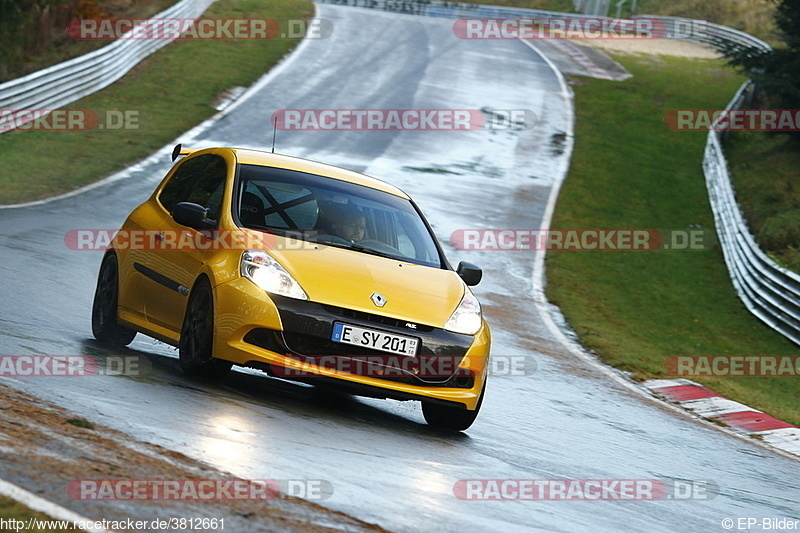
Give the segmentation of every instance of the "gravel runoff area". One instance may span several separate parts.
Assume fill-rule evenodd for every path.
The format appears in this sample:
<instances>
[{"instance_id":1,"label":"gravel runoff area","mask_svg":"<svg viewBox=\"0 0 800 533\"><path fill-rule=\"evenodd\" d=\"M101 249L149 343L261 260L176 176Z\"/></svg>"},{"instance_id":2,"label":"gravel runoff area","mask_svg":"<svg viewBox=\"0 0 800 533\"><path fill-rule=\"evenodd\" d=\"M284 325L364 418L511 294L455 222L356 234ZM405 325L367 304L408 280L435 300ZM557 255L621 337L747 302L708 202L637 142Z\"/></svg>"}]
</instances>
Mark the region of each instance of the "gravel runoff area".
<instances>
[{"instance_id":1,"label":"gravel runoff area","mask_svg":"<svg viewBox=\"0 0 800 533\"><path fill-rule=\"evenodd\" d=\"M577 41L583 44L588 45L611 52L625 54L641 54L677 56L690 58L711 59L719 58L720 54L713 48L703 45L675 39L597 39L589 41Z\"/></svg>"},{"instance_id":2,"label":"gravel runoff area","mask_svg":"<svg viewBox=\"0 0 800 533\"><path fill-rule=\"evenodd\" d=\"M97 424L85 428L75 424L77 419L67 411L30 395L0 384L0 478L92 520L122 521L131 520L224 518L224 530L253 532L270 531L321 532L326 531L386 531L381 528L324 507L316 502L280 495L272 499L256 501L135 501L117 500L89 501L72 498L68 490L70 483L80 479L103 480L235 480L232 476L175 452L153 445L137 441L127 435Z\"/></svg>"}]
</instances>

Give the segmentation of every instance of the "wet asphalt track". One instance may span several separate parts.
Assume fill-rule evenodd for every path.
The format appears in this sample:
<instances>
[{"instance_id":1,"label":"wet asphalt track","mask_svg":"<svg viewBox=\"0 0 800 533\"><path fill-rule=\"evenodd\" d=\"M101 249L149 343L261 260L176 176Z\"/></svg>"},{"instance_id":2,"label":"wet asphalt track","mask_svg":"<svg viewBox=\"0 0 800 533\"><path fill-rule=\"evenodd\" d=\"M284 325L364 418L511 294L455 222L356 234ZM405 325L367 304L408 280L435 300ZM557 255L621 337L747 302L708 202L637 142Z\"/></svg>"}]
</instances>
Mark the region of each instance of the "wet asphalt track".
<instances>
[{"instance_id":1,"label":"wet asphalt track","mask_svg":"<svg viewBox=\"0 0 800 533\"><path fill-rule=\"evenodd\" d=\"M535 129L509 132L278 132L278 151L337 164L380 177L400 186L416 199L447 249L451 263L467 260L484 267L484 280L476 289L493 329L495 355L530 355L538 368L529 376L492 376L481 416L468 432L453 437L436 434L426 428L417 404L326 396L312 388L251 373L236 373L217 385L183 377L178 368L175 351L140 335L123 355L141 356L141 376L121 377L0 379L140 439L163 445L245 478L330 480L335 494L323 504L395 531L581 531L716 532L724 518L800 517L800 464L685 419L638 397L602 373L575 360L544 327L531 297L533 256L528 252L463 252L448 246L450 233L462 228L537 228L562 158L557 135L567 130L568 106L554 73L534 51L517 41L462 41L454 38L449 21L322 5L318 13L335 24L331 39L307 42L267 84L208 131L182 140L189 146L229 145L266 148L271 140L269 116L276 109L388 108L531 109L541 118ZM112 354L92 341L88 316L101 253L67 250L63 238L68 229L116 228L133 207L145 200L171 164L166 156L155 162L133 168L127 177L74 197L28 208L0 210L0 290L4 298L0 323L0 354L88 354L103 360ZM720 495L705 501L609 502L468 502L453 496L455 482L470 478L710 480L720 486ZM63 501L79 511L79 503Z\"/></svg>"}]
</instances>

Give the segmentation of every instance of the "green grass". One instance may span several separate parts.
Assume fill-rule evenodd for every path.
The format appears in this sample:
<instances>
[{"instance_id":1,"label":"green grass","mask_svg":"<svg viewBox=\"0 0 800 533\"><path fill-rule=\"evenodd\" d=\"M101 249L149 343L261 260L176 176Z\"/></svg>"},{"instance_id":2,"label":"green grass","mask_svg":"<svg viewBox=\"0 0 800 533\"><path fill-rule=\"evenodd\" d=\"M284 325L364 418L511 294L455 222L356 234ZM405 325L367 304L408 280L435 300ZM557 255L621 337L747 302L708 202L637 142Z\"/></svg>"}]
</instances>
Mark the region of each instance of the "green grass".
<instances>
[{"instance_id":1,"label":"green grass","mask_svg":"<svg viewBox=\"0 0 800 533\"><path fill-rule=\"evenodd\" d=\"M776 4L771 0L639 0L638 13L643 14L673 16L705 20L744 31L772 43L776 43L774 16ZM616 8L612 7L611 14L616 13ZM631 0L629 0L626 7L631 5Z\"/></svg>"},{"instance_id":2,"label":"green grass","mask_svg":"<svg viewBox=\"0 0 800 533\"><path fill-rule=\"evenodd\" d=\"M773 44L777 42L774 20L775 4L770 0L638 0L636 13L630 11L634 0L629 0L622 7L621 16L626 17L636 14L674 16L704 20L724 25L750 33ZM570 0L463 0L467 3L489 4L510 7L555 11L574 12L574 3ZM608 16L617 16L616 0L609 5Z\"/></svg>"},{"instance_id":3,"label":"green grass","mask_svg":"<svg viewBox=\"0 0 800 533\"><path fill-rule=\"evenodd\" d=\"M464 3L485 4L508 7L553 11L574 12L574 5L572 0L464 0Z\"/></svg>"},{"instance_id":4,"label":"green grass","mask_svg":"<svg viewBox=\"0 0 800 533\"><path fill-rule=\"evenodd\" d=\"M82 418L73 418L65 420L66 422L77 427L88 429L95 429L95 425L92 423Z\"/></svg>"},{"instance_id":5,"label":"green grass","mask_svg":"<svg viewBox=\"0 0 800 533\"><path fill-rule=\"evenodd\" d=\"M28 520L33 519L52 523L53 519L41 513L32 510L14 500L0 495L0 515L8 524L7 520L18 520L26 523L18 526L17 531L21 531L50 533L54 531L71 532L78 532L82 530L70 528L40 527L27 528ZM2 531L16 531L13 527L2 528Z\"/></svg>"},{"instance_id":6,"label":"green grass","mask_svg":"<svg viewBox=\"0 0 800 533\"><path fill-rule=\"evenodd\" d=\"M71 132L15 131L0 136L0 205L35 200L70 191L100 179L142 158L213 114L212 104L220 92L237 85L248 86L293 48L297 41L184 41L171 44L144 61L121 80L105 90L73 104L69 109L110 110L130 110L139 114L140 130ZM766 0L733 0L730 6L704 0L642 0L640 9L656 13L703 17L710 13L719 15L718 22L731 23L730 14L749 16L763 11ZM213 5L203 16L224 18L249 17L282 18L305 18L314 12L309 0L228 0ZM477 3L553 10L572 11L572 0L481 0ZM53 63L62 54L70 55L96 43L74 43L43 51L42 57L28 58L28 66ZM154 10L161 7L164 0L153 0L136 8Z\"/></svg>"},{"instance_id":7,"label":"green grass","mask_svg":"<svg viewBox=\"0 0 800 533\"><path fill-rule=\"evenodd\" d=\"M109 44L109 40L78 40L71 38L67 32L65 19L63 25L59 25L57 20L61 16L51 17L49 23L45 23L43 31L39 29L40 20L36 11L20 14L21 20L16 16L12 16L10 7L8 18L4 19L4 12L0 7L0 82L16 78L84 54ZM84 5L61 6L67 9L69 18L95 18L101 16L108 18L126 18L135 19L148 18L176 3L176 0L139 0L127 3L110 0L100 0L93 5L99 6L102 15L90 9L84 9L89 2L80 2ZM48 35L38 47L34 44L38 36Z\"/></svg>"},{"instance_id":8,"label":"green grass","mask_svg":"<svg viewBox=\"0 0 800 533\"><path fill-rule=\"evenodd\" d=\"M737 132L730 135L725 146L728 161L738 200L750 228L761 248L785 268L800 272L800 186L797 182L797 170L800 166L800 141L788 135L762 132Z\"/></svg>"},{"instance_id":9,"label":"green grass","mask_svg":"<svg viewBox=\"0 0 800 533\"><path fill-rule=\"evenodd\" d=\"M263 40L209 41L177 41L146 59L121 80L104 90L70 105L69 109L110 110L133 110L139 113L140 128L111 131L14 131L0 135L0 204L30 201L69 191L97 180L141 159L215 113L212 104L223 90L236 86L248 86L266 72L297 44L297 40ZM306 0L229 0L214 4L203 16L218 18L265 18L288 19L307 18L313 14L313 5ZM269 130L269 117L264 116L265 132Z\"/></svg>"},{"instance_id":10,"label":"green grass","mask_svg":"<svg viewBox=\"0 0 800 533\"><path fill-rule=\"evenodd\" d=\"M701 166L705 139L704 132L674 132L663 124L664 113L671 109L723 109L743 80L717 61L665 57L617 56L634 77L621 83L581 78L576 84L576 142L570 172L558 199L552 228L631 228L684 229L697 224L710 231L714 226ZM735 294L719 248L706 251L668 252L549 252L547 256L547 295L561 310L584 344L612 366L634 373L635 378L664 377L664 360L671 355L781 355L798 353L797 347L750 315ZM693 378L718 392L799 426L798 377L749 378Z\"/></svg>"}]
</instances>

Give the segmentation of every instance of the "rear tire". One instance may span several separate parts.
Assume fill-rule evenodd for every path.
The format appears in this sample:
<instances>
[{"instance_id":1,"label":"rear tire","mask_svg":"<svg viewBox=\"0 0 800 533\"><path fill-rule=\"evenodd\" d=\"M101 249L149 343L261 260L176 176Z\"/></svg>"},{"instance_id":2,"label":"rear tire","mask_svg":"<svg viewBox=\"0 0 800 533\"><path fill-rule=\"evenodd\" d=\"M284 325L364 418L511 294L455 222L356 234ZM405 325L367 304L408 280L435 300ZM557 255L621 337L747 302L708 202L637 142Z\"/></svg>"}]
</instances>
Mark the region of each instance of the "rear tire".
<instances>
[{"instance_id":1,"label":"rear tire","mask_svg":"<svg viewBox=\"0 0 800 533\"><path fill-rule=\"evenodd\" d=\"M204 278L197 282L189 297L180 336L179 349L180 364L184 374L213 379L222 379L228 374L232 367L232 362L214 358L212 354L214 333L214 314L212 289L208 281Z\"/></svg>"},{"instance_id":2,"label":"rear tire","mask_svg":"<svg viewBox=\"0 0 800 533\"><path fill-rule=\"evenodd\" d=\"M437 430L450 431L462 431L468 429L473 423L477 417L480 410L485 393L486 387L485 381L477 404L475 410L470 411L459 406L450 407L437 403L422 401L422 407L423 415L428 425Z\"/></svg>"},{"instance_id":3,"label":"rear tire","mask_svg":"<svg viewBox=\"0 0 800 533\"><path fill-rule=\"evenodd\" d=\"M117 323L117 314L119 290L118 261L115 253L109 253L104 258L101 264L92 309L92 331L95 338L102 343L119 347L128 346L133 340L137 332Z\"/></svg>"}]
</instances>

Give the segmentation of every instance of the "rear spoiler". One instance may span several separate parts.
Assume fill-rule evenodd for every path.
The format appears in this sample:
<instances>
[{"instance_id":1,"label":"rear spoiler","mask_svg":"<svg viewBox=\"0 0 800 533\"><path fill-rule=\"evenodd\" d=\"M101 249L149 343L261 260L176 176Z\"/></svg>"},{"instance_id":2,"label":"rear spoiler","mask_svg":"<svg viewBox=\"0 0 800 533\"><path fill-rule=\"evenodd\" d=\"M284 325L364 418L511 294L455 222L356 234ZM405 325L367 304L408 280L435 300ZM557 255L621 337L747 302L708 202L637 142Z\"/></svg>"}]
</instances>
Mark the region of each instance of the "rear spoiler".
<instances>
[{"instance_id":1,"label":"rear spoiler","mask_svg":"<svg viewBox=\"0 0 800 533\"><path fill-rule=\"evenodd\" d=\"M199 150L194 148L183 147L182 144L177 144L173 150L172 155L172 161L174 161L180 156L184 156L192 153Z\"/></svg>"}]
</instances>

